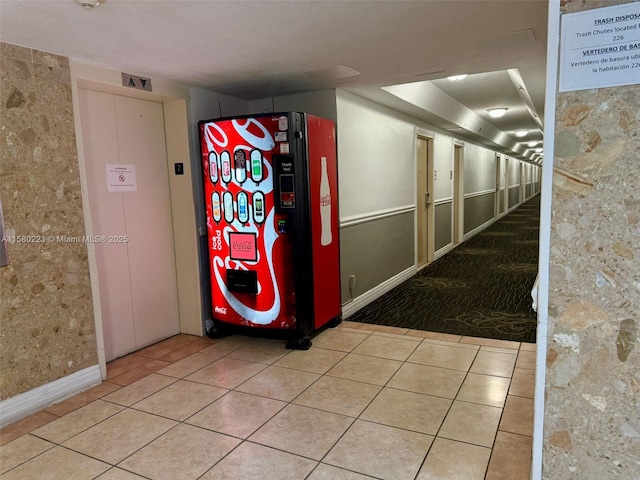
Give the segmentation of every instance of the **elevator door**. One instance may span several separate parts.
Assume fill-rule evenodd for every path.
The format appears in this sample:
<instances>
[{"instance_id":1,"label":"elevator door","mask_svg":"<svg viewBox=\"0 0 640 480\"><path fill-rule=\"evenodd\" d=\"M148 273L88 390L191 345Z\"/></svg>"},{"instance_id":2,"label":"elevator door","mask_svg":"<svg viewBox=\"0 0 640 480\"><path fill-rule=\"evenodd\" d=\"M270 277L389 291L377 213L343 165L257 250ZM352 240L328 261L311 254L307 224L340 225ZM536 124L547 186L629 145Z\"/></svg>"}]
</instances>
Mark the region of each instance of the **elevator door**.
<instances>
[{"instance_id":1,"label":"elevator door","mask_svg":"<svg viewBox=\"0 0 640 480\"><path fill-rule=\"evenodd\" d=\"M90 209L94 235L106 239L94 244L95 248L104 336L106 361L111 360L176 334L180 331L175 263L164 124L163 107L160 103L82 89L78 90ZM136 191L108 192L108 165L135 165Z\"/></svg>"}]
</instances>

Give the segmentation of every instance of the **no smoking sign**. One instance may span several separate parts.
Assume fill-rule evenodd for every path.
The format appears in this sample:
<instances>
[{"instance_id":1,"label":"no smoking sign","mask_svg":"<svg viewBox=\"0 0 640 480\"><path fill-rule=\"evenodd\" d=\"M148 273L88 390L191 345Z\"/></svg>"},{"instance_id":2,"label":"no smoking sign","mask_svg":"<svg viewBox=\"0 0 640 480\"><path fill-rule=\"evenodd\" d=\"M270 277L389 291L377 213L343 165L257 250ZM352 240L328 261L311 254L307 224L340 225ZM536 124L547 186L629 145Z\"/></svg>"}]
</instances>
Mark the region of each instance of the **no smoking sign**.
<instances>
[{"instance_id":1,"label":"no smoking sign","mask_svg":"<svg viewBox=\"0 0 640 480\"><path fill-rule=\"evenodd\" d=\"M106 172L107 188L108 192L133 192L137 191L137 181L135 165L127 164L106 164Z\"/></svg>"}]
</instances>

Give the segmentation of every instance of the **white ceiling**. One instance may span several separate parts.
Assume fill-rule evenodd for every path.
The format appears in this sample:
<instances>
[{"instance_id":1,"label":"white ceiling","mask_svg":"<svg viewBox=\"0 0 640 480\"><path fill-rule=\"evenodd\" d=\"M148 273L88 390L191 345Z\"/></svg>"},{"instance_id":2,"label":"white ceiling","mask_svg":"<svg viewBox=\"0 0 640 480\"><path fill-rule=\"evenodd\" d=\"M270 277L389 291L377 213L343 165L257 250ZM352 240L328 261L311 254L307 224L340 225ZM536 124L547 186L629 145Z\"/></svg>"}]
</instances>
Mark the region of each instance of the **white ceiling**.
<instances>
[{"instance_id":1,"label":"white ceiling","mask_svg":"<svg viewBox=\"0 0 640 480\"><path fill-rule=\"evenodd\" d=\"M544 0L438 0L319 0L263 1L183 0L107 0L95 10L84 10L73 0L0 0L0 40L52 52L132 73L178 81L248 100L324 88L345 88L493 147L519 156L523 154L512 133L517 129L532 129L526 140L543 138L539 123L528 113L532 109L543 119L548 1ZM433 115L379 87L433 80L431 92L459 102L506 136L484 135L493 128L470 129L455 118ZM502 120L487 120L486 108L505 105L511 109ZM514 73L530 97L528 110L525 103L507 69ZM480 74L456 83L440 79L459 73ZM340 64L361 74L340 79Z\"/></svg>"}]
</instances>

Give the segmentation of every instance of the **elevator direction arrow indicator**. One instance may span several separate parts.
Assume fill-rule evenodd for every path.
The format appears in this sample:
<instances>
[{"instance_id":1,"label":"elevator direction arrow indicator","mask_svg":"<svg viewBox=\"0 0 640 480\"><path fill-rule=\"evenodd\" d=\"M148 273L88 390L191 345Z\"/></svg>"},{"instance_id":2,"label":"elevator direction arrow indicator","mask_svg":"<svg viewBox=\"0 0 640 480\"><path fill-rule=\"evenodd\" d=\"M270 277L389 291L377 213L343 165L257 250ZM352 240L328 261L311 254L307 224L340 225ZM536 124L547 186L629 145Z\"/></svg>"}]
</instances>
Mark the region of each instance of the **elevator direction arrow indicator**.
<instances>
[{"instance_id":1,"label":"elevator direction arrow indicator","mask_svg":"<svg viewBox=\"0 0 640 480\"><path fill-rule=\"evenodd\" d=\"M152 90L151 79L121 72L123 86L151 92Z\"/></svg>"}]
</instances>

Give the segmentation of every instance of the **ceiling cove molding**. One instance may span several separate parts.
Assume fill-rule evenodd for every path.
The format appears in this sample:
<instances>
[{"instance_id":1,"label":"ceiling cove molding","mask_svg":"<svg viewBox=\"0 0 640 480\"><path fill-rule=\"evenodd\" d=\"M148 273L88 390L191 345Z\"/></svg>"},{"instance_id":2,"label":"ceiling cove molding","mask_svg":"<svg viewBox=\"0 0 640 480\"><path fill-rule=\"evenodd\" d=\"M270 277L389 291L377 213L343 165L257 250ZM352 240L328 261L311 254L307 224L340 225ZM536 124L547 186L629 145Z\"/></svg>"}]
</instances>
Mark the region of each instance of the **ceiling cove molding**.
<instances>
[{"instance_id":1,"label":"ceiling cove molding","mask_svg":"<svg viewBox=\"0 0 640 480\"><path fill-rule=\"evenodd\" d=\"M504 149L528 161L531 160L527 154L527 148L493 125L431 83L427 82L416 82L407 84L382 87L383 90L410 104L458 126L465 131L489 141L499 149Z\"/></svg>"},{"instance_id":2,"label":"ceiling cove molding","mask_svg":"<svg viewBox=\"0 0 640 480\"><path fill-rule=\"evenodd\" d=\"M541 131L544 131L543 123L535 108L532 100L525 86L525 84L518 70L516 69L508 69L507 73L514 86L534 121L539 127Z\"/></svg>"}]
</instances>

